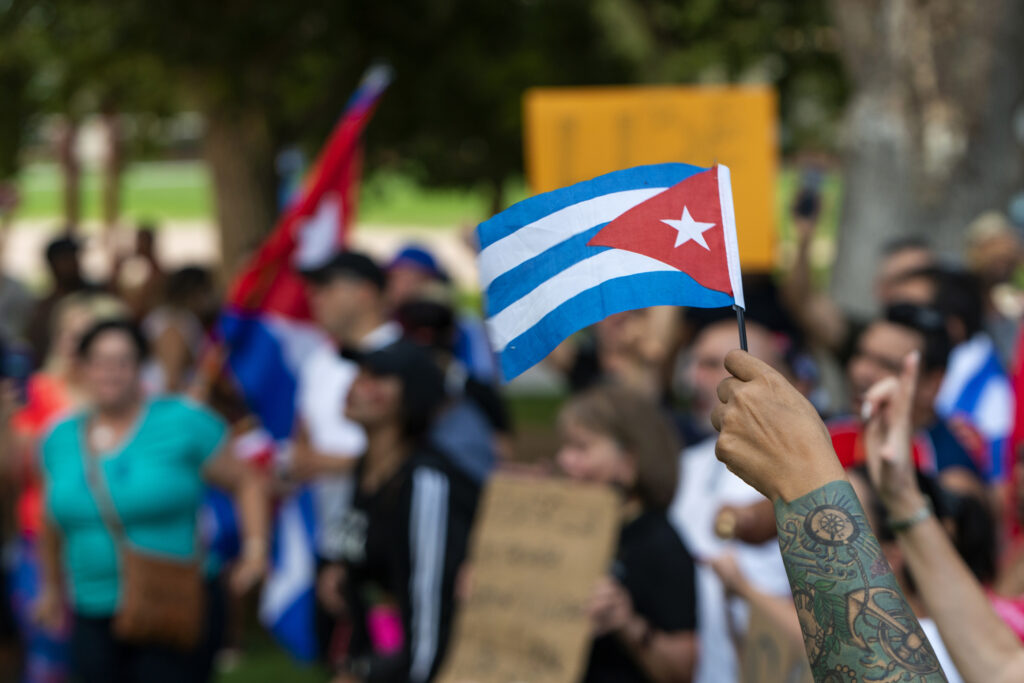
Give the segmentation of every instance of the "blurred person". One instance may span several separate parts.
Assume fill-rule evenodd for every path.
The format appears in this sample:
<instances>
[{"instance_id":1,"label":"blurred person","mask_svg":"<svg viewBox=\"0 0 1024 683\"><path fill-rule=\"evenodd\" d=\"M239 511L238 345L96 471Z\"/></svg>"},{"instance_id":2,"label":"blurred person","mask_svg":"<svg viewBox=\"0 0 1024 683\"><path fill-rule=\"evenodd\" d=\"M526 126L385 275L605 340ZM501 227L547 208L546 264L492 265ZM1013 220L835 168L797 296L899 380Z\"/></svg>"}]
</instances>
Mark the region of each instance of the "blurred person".
<instances>
[{"instance_id":1,"label":"blurred person","mask_svg":"<svg viewBox=\"0 0 1024 683\"><path fill-rule=\"evenodd\" d=\"M162 302L142 320L142 329L152 350L152 358L143 369L143 379L147 392L152 395L183 392L192 382L204 341L207 328L215 320L220 304L213 275L206 267L186 266L171 273L166 279Z\"/></svg>"},{"instance_id":2,"label":"blurred person","mask_svg":"<svg viewBox=\"0 0 1024 683\"><path fill-rule=\"evenodd\" d=\"M844 364L863 323L847 315L826 291L815 290L811 264L811 249L815 235L820 225L820 203L810 211L802 210L799 196L792 209L793 228L796 235L796 258L783 282L782 291L783 301L809 341L838 355L840 362ZM920 284L903 281L904 274L935 265L937 257L927 241L920 237L903 237L891 241L883 246L874 275L873 292L875 305L883 307L895 302L905 300L909 288Z\"/></svg>"},{"instance_id":3,"label":"blurred person","mask_svg":"<svg viewBox=\"0 0 1024 683\"><path fill-rule=\"evenodd\" d=\"M340 523L347 513L353 496L353 473L366 447L366 436L362 427L345 415L343 408L349 391L358 373L358 357L383 348L399 339L402 331L397 324L388 320L385 300L386 274L371 258L361 253L349 251L336 254L318 268L304 272L313 318L327 337L300 365L296 394L296 430L293 440L289 473L294 480L311 483L317 531L315 546L318 564L323 565L330 556L324 546L324 531ZM317 631L322 653L326 656L335 620L321 609L317 615Z\"/></svg>"},{"instance_id":4,"label":"blurred person","mask_svg":"<svg viewBox=\"0 0 1024 683\"><path fill-rule=\"evenodd\" d=\"M694 560L665 515L676 488L678 447L673 428L653 401L622 386L601 385L576 396L563 409L559 418L562 445L556 458L560 468L570 479L610 485L622 493L622 525L614 562L609 575L596 586L588 610L594 640L584 681L590 683L600 681L692 681L698 655L697 614Z\"/></svg>"},{"instance_id":5,"label":"blurred person","mask_svg":"<svg viewBox=\"0 0 1024 683\"><path fill-rule=\"evenodd\" d=\"M155 643L129 643L118 638L111 628L122 598L121 546L109 524L103 498L109 497L123 533L135 550L197 563L197 515L204 480L236 493L245 536L243 551L232 576L232 588L242 593L261 579L267 565L267 501L264 480L230 456L221 455L227 429L218 417L194 403L177 397L145 399L141 384L141 368L147 351L144 337L133 324L119 319L98 322L85 332L76 348L88 407L55 424L42 444L45 520L40 537L43 584L34 612L41 626L59 628L68 604L71 610L71 657L74 674L81 681L155 681L208 680L218 634L207 628L195 650L185 652ZM216 581L207 581L208 605L218 604Z\"/></svg>"},{"instance_id":6,"label":"blurred person","mask_svg":"<svg viewBox=\"0 0 1024 683\"><path fill-rule=\"evenodd\" d=\"M32 316L35 303L34 298L23 284L6 273L0 272L0 343L8 345L24 341L28 324Z\"/></svg>"},{"instance_id":7,"label":"blurred person","mask_svg":"<svg viewBox=\"0 0 1024 683\"><path fill-rule=\"evenodd\" d=\"M774 503L779 545L791 587L814 680L869 680L881 673L889 680L945 681L942 666L900 588L831 445L829 434L813 405L777 371L747 352L732 350L723 363L730 375L718 385L720 403L712 413L712 423L720 432L715 455L733 471ZM971 676L953 651L954 660L969 680L996 680ZM941 628L942 622L935 610L931 610Z\"/></svg>"},{"instance_id":8,"label":"blurred person","mask_svg":"<svg viewBox=\"0 0 1024 683\"><path fill-rule=\"evenodd\" d=\"M132 251L126 254L120 254L115 261L111 280L119 293L131 309L133 318L141 321L161 303L165 296L166 284L166 276L157 253L156 244L156 226L150 223L139 223L134 235L134 243Z\"/></svg>"},{"instance_id":9,"label":"blurred person","mask_svg":"<svg viewBox=\"0 0 1024 683\"><path fill-rule=\"evenodd\" d=\"M984 306L982 285L979 278L967 272L946 269L939 274L934 306L944 315L952 347L943 381L936 396L935 408L938 415L951 422L964 421L977 430L985 442L984 463L987 482L1005 487L1009 478L1010 440L1014 425L1015 401L1012 387L993 340L984 327Z\"/></svg>"},{"instance_id":10,"label":"blurred person","mask_svg":"<svg viewBox=\"0 0 1024 683\"><path fill-rule=\"evenodd\" d=\"M37 302L28 324L26 334L30 345L38 362L45 358L50 346L50 339L49 335L53 311L59 301L66 296L81 291L94 291L99 287L87 281L81 273L80 258L80 243L69 234L52 240L46 247L45 257L51 280L49 292Z\"/></svg>"},{"instance_id":11,"label":"blurred person","mask_svg":"<svg viewBox=\"0 0 1024 683\"><path fill-rule=\"evenodd\" d=\"M896 304L889 307L883 316L870 323L860 336L847 367L851 406L861 406L866 392L878 382L899 372L903 358L912 351L920 352L922 361L916 394L913 419L916 431L914 441L915 460L924 472L936 475L945 488L985 498L984 484L987 474L987 455L984 451L984 441L964 423L954 424L940 417L935 410L936 398L943 382L950 350L949 336L943 315L935 309L909 304ZM829 420L828 428L840 463L846 468L865 462L863 421L860 415Z\"/></svg>"},{"instance_id":12,"label":"blurred person","mask_svg":"<svg viewBox=\"0 0 1024 683\"><path fill-rule=\"evenodd\" d=\"M627 311L607 317L587 330L566 340L551 353L545 362L566 377L571 393L580 392L608 380L619 382L656 401L664 400L669 389L667 378L672 376L666 369L670 367L680 331L679 308L666 306Z\"/></svg>"},{"instance_id":13,"label":"blurred person","mask_svg":"<svg viewBox=\"0 0 1024 683\"><path fill-rule=\"evenodd\" d=\"M701 647L694 679L700 683L733 682L739 675L739 662L731 634L730 623L745 633L748 616L745 605L736 600L728 600L722 583L709 563L721 555L732 554L758 591L777 596L789 596L788 583L777 545L770 537L754 544L736 540L743 527L758 526L760 518L772 519L771 508L763 506L764 497L732 473L715 457L716 435L684 448L679 459L680 483L669 511L669 518L689 549L701 563L697 566L698 625ZM737 345L738 336L735 318L729 317L707 324L695 337L687 355L685 372L691 396L690 409L695 420L711 428L711 412L717 403L716 388L727 374L723 367L724 356ZM754 321L747 321L747 337L751 352L780 368L783 364L778 342L766 328Z\"/></svg>"},{"instance_id":14,"label":"blurred person","mask_svg":"<svg viewBox=\"0 0 1024 683\"><path fill-rule=\"evenodd\" d=\"M424 292L440 285L450 285L450 278L431 252L419 245L407 245L398 252L387 267L388 278L387 299L392 311L396 312L405 303L422 297ZM456 318L456 326L453 351L455 356L475 379L485 382L495 382L498 377L497 364L482 322L478 317L460 314Z\"/></svg>"},{"instance_id":15,"label":"blurred person","mask_svg":"<svg viewBox=\"0 0 1024 683\"><path fill-rule=\"evenodd\" d=\"M12 597L25 650L25 681L64 681L68 675L68 633L61 631L53 632L39 627L31 617L31 610L40 593L41 581L38 548L43 521L43 499L37 462L40 442L54 423L85 403L76 361L76 350L81 337L97 317L122 312L123 308L119 301L105 295L79 293L63 298L54 309L54 328L51 333L52 347L42 368L29 378L26 388L25 403L11 414L8 445L0 453L0 463L15 492L15 519L18 536L14 555Z\"/></svg>"},{"instance_id":16,"label":"blurred person","mask_svg":"<svg viewBox=\"0 0 1024 683\"><path fill-rule=\"evenodd\" d=\"M911 448L914 396L921 359L915 354L910 354L903 360L899 374L885 379L870 390L865 397L865 414L869 416L866 438L869 477L893 529L904 562L913 576L917 591L943 638L957 668L967 681L1018 681L1024 666L1024 649L1017 635L1003 622L968 565L961 557L942 524L929 505L918 483Z\"/></svg>"},{"instance_id":17,"label":"blurred person","mask_svg":"<svg viewBox=\"0 0 1024 683\"><path fill-rule=\"evenodd\" d=\"M346 415L365 429L367 443L356 473L357 486L351 507L345 517L330 529L325 544L332 562L319 577L318 596L328 609L350 621L353 634L337 681L368 681L420 682L434 679L448 646L453 615L456 576L465 557L478 497L478 487L430 445L429 435L434 421L445 400L444 376L427 351L405 340L365 355L347 398Z\"/></svg>"},{"instance_id":18,"label":"blurred person","mask_svg":"<svg viewBox=\"0 0 1024 683\"><path fill-rule=\"evenodd\" d=\"M478 484L483 484L496 466L512 457L512 427L507 408L501 395L494 386L475 378L455 355L456 316L447 287L437 283L404 303L395 311L395 318L402 327L404 336L430 350L444 373L448 399L432 430L432 440L435 446Z\"/></svg>"},{"instance_id":19,"label":"blurred person","mask_svg":"<svg viewBox=\"0 0 1024 683\"><path fill-rule=\"evenodd\" d=\"M1024 257L1024 248L1019 232L1001 212L989 211L980 215L967 228L965 242L965 259L968 269L981 279L983 291L983 319L984 327L991 337L1004 367L1009 369L1013 365L1016 340L1018 334L1022 303L1014 285L1014 278Z\"/></svg>"}]
</instances>

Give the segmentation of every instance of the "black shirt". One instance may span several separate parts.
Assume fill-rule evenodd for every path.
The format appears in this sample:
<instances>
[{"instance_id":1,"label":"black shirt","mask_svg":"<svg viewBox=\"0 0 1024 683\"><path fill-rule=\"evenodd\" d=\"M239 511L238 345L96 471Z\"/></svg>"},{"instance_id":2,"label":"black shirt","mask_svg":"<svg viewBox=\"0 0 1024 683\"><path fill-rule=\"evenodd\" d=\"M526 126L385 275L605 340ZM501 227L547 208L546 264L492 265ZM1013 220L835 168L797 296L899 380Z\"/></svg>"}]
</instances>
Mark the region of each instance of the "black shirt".
<instances>
[{"instance_id":1,"label":"black shirt","mask_svg":"<svg viewBox=\"0 0 1024 683\"><path fill-rule=\"evenodd\" d=\"M454 607L454 583L464 558L478 497L478 487L450 464L446 458L430 450L422 450L413 455L389 481L370 495L357 489L351 509L333 540L346 569L345 594L354 630L349 650L353 659L368 659L370 667L367 683L382 681L427 681L435 674L448 642ZM398 648L382 651L379 633L376 643L370 622L387 613L400 620L401 638Z\"/></svg>"},{"instance_id":2,"label":"black shirt","mask_svg":"<svg viewBox=\"0 0 1024 683\"><path fill-rule=\"evenodd\" d=\"M622 528L612 574L625 588L632 599L634 611L646 619L654 630L670 633L696 630L696 608L695 567L692 558L663 512L646 511ZM607 635L596 639L593 644L585 683L645 683L650 680L616 635Z\"/></svg>"}]
</instances>

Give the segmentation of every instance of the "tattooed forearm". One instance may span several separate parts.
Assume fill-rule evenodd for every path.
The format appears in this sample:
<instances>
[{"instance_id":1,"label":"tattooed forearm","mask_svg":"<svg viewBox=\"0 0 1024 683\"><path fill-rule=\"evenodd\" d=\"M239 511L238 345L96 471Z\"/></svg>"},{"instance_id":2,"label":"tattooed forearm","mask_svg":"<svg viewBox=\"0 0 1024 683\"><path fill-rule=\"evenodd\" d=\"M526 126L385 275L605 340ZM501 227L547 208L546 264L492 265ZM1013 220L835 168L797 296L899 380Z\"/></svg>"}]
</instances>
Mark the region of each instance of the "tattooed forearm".
<instances>
[{"instance_id":1,"label":"tattooed forearm","mask_svg":"<svg viewBox=\"0 0 1024 683\"><path fill-rule=\"evenodd\" d=\"M793 592L811 668L816 681L867 681L885 683L904 681L946 681L938 661L897 583L874 535L868 525L851 485L845 481L834 481L788 504L778 500L775 507L780 546Z\"/></svg>"}]
</instances>

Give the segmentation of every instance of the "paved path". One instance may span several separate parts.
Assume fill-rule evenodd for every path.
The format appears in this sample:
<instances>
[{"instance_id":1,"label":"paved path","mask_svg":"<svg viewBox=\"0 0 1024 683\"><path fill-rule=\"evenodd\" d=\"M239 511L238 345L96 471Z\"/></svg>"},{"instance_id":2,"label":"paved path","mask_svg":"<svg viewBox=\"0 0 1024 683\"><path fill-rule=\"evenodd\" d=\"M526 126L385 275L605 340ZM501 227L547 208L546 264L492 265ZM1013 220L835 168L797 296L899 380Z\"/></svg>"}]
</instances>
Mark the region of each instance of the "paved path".
<instances>
[{"instance_id":1,"label":"paved path","mask_svg":"<svg viewBox=\"0 0 1024 683\"><path fill-rule=\"evenodd\" d=\"M354 234L355 246L386 262L404 243L415 242L431 250L461 288L474 288L477 280L473 255L458 228L376 225L358 225ZM28 283L39 286L44 276L43 252L47 243L58 228L58 221L17 221L8 230L2 256L3 270ZM164 262L170 267L187 263L216 264L221 256L216 231L212 223L201 221L164 221L158 235L158 246ZM98 226L86 224L85 231L87 244L84 260L86 272L101 277L108 266L98 238Z\"/></svg>"}]
</instances>

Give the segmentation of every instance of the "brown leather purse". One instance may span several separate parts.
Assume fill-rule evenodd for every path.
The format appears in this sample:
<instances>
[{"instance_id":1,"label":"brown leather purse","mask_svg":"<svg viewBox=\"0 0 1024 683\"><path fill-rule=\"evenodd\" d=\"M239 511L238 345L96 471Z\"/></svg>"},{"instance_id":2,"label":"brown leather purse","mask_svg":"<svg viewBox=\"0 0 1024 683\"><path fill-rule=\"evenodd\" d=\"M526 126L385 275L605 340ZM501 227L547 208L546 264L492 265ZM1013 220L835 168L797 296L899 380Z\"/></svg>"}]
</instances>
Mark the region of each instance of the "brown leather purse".
<instances>
[{"instance_id":1,"label":"brown leather purse","mask_svg":"<svg viewBox=\"0 0 1024 683\"><path fill-rule=\"evenodd\" d=\"M198 557L185 560L156 554L133 547L117 513L96 457L86 448L84 453L87 482L104 523L115 540L121 574L119 604L112 623L113 633L117 639L133 643L160 644L183 650L192 650L197 646L203 627L205 595Z\"/></svg>"}]
</instances>

